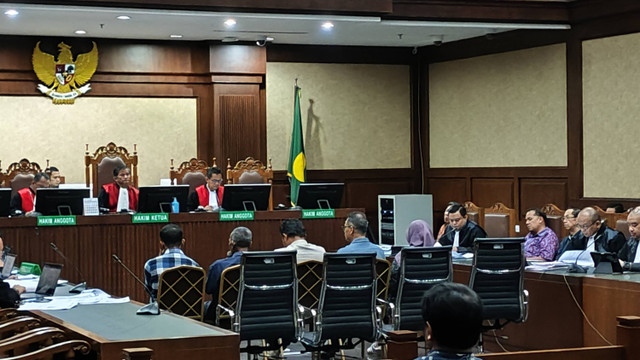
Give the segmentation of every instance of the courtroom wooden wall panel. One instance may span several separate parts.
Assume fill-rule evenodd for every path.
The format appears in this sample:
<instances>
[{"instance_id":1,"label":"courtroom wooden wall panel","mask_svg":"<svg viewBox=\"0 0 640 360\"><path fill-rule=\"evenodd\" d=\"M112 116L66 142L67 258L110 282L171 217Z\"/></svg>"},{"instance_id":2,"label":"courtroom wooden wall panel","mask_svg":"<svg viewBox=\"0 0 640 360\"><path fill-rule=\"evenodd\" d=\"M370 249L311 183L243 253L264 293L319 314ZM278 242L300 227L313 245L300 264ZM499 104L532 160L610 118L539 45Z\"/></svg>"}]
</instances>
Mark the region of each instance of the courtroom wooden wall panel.
<instances>
[{"instance_id":1,"label":"courtroom wooden wall panel","mask_svg":"<svg viewBox=\"0 0 640 360\"><path fill-rule=\"evenodd\" d=\"M466 1L460 1L455 4L430 1L406 1L396 0L394 3L394 15L410 18L423 17L427 14L431 17L449 19L459 21L478 21L503 20L508 19L519 22L533 21L562 22L567 22L569 19L569 13L566 6L560 3L538 2L505 2L498 7L493 3L472 0Z\"/></svg>"},{"instance_id":2,"label":"courtroom wooden wall panel","mask_svg":"<svg viewBox=\"0 0 640 360\"><path fill-rule=\"evenodd\" d=\"M169 44L155 43L145 43L131 44L121 41L100 39L96 41L100 56L98 67L98 72L139 73L199 74L207 73L209 60L206 52L207 48L201 43L177 43L173 42Z\"/></svg>"},{"instance_id":3,"label":"courtroom wooden wall panel","mask_svg":"<svg viewBox=\"0 0 640 360\"><path fill-rule=\"evenodd\" d=\"M492 207L496 202L500 202L510 208L514 208L516 204L514 200L514 180L506 178L499 179L471 178L471 199L478 207Z\"/></svg>"},{"instance_id":4,"label":"courtroom wooden wall panel","mask_svg":"<svg viewBox=\"0 0 640 360\"><path fill-rule=\"evenodd\" d=\"M210 62L209 70L211 73L254 74L259 74L264 75L266 72L266 48L249 45L212 45L209 50Z\"/></svg>"},{"instance_id":5,"label":"courtroom wooden wall panel","mask_svg":"<svg viewBox=\"0 0 640 360\"><path fill-rule=\"evenodd\" d=\"M520 207L521 211L519 215L523 217L526 209L531 208L541 207L546 204L552 203L556 205L561 209L565 209L569 206L568 201L568 185L566 179L534 179L520 178Z\"/></svg>"}]
</instances>

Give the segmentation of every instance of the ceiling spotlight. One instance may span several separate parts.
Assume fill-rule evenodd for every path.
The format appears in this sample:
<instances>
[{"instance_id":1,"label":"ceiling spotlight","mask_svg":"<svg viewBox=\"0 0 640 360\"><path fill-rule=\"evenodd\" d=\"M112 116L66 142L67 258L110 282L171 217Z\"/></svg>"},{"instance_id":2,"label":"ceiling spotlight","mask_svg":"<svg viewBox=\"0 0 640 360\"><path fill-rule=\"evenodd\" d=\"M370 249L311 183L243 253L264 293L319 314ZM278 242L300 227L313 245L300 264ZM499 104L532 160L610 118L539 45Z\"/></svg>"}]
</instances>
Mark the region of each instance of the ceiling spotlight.
<instances>
[{"instance_id":1,"label":"ceiling spotlight","mask_svg":"<svg viewBox=\"0 0 640 360\"><path fill-rule=\"evenodd\" d=\"M275 40L275 38L273 37L267 36L265 39L266 41L271 42Z\"/></svg>"},{"instance_id":2,"label":"ceiling spotlight","mask_svg":"<svg viewBox=\"0 0 640 360\"><path fill-rule=\"evenodd\" d=\"M171 33L170 38L181 38L184 36L180 34L172 34Z\"/></svg>"},{"instance_id":3,"label":"ceiling spotlight","mask_svg":"<svg viewBox=\"0 0 640 360\"><path fill-rule=\"evenodd\" d=\"M236 37L232 37L228 36L223 38L222 38L221 42L226 43L236 42L240 40Z\"/></svg>"},{"instance_id":4,"label":"ceiling spotlight","mask_svg":"<svg viewBox=\"0 0 640 360\"><path fill-rule=\"evenodd\" d=\"M329 31L333 29L334 25L332 22L326 21L328 22L324 22L321 26L325 31Z\"/></svg>"},{"instance_id":5,"label":"ceiling spotlight","mask_svg":"<svg viewBox=\"0 0 640 360\"><path fill-rule=\"evenodd\" d=\"M131 18L130 16L124 15L119 15L121 16L117 16L116 19L121 20L130 20Z\"/></svg>"},{"instance_id":6,"label":"ceiling spotlight","mask_svg":"<svg viewBox=\"0 0 640 360\"><path fill-rule=\"evenodd\" d=\"M20 14L19 13L17 10L13 9L9 9L4 12L5 15L9 17L15 17Z\"/></svg>"},{"instance_id":7,"label":"ceiling spotlight","mask_svg":"<svg viewBox=\"0 0 640 360\"><path fill-rule=\"evenodd\" d=\"M87 33L85 30L76 30L74 33L78 35L83 35Z\"/></svg>"},{"instance_id":8,"label":"ceiling spotlight","mask_svg":"<svg viewBox=\"0 0 640 360\"><path fill-rule=\"evenodd\" d=\"M227 19L224 23L225 27L230 28L236 25L236 21L233 19Z\"/></svg>"},{"instance_id":9,"label":"ceiling spotlight","mask_svg":"<svg viewBox=\"0 0 640 360\"><path fill-rule=\"evenodd\" d=\"M273 41L274 39L273 37L264 35L262 36L260 36L256 42L256 45L263 47L267 45L268 43Z\"/></svg>"}]
</instances>

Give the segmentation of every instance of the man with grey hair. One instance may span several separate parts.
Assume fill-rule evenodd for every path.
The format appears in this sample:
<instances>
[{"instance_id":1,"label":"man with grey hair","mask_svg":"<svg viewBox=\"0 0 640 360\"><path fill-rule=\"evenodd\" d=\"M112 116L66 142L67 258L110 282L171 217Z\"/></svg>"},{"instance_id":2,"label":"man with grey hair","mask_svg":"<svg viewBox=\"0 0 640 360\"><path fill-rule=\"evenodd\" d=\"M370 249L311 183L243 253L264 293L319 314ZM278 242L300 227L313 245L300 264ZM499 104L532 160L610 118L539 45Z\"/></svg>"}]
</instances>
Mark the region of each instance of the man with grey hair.
<instances>
[{"instance_id":1,"label":"man with grey hair","mask_svg":"<svg viewBox=\"0 0 640 360\"><path fill-rule=\"evenodd\" d=\"M242 226L235 228L231 233L228 240L229 250L226 258L220 259L213 262L210 266L208 272L208 277L205 290L207 294L212 295L212 301L205 304L205 318L209 320L215 320L215 311L218 301L219 286L222 272L229 267L240 264L242 253L244 251L248 251L252 241L252 233L250 229Z\"/></svg>"},{"instance_id":2,"label":"man with grey hair","mask_svg":"<svg viewBox=\"0 0 640 360\"><path fill-rule=\"evenodd\" d=\"M628 227L630 233L630 237L618 254L621 265L624 271L625 270L640 272L640 252L637 251L638 245L638 239L640 236L640 206L631 210L627 218Z\"/></svg>"},{"instance_id":3,"label":"man with grey hair","mask_svg":"<svg viewBox=\"0 0 640 360\"><path fill-rule=\"evenodd\" d=\"M342 227L346 241L350 243L346 246L341 248L336 253L375 253L378 259L385 259L383 250L377 245L372 243L365 235L367 232L368 226L368 222L364 213L357 211L350 213L345 221L344 225Z\"/></svg>"},{"instance_id":4,"label":"man with grey hair","mask_svg":"<svg viewBox=\"0 0 640 360\"><path fill-rule=\"evenodd\" d=\"M570 245L566 250L583 250L587 252L608 252L617 253L621 250L625 243L624 235L618 231L608 228L601 219L597 211L591 207L587 207L580 211L577 218L577 225L584 236L580 241Z\"/></svg>"}]
</instances>

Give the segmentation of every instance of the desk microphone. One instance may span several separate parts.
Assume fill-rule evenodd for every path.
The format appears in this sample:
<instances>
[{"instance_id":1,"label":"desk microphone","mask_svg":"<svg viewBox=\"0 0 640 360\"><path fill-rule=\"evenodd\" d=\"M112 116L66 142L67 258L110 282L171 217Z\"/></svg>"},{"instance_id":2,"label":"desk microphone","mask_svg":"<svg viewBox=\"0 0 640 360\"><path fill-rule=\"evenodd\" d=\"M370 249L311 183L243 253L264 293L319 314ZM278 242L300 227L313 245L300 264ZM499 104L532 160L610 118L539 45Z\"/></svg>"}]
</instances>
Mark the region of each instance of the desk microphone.
<instances>
[{"instance_id":1,"label":"desk microphone","mask_svg":"<svg viewBox=\"0 0 640 360\"><path fill-rule=\"evenodd\" d=\"M159 315L160 313L159 306L152 293L144 283L126 266L116 254L112 254L112 258L122 266L136 281L143 285L143 287L153 301L137 310L136 314L141 315Z\"/></svg>"},{"instance_id":2,"label":"desk microphone","mask_svg":"<svg viewBox=\"0 0 640 360\"><path fill-rule=\"evenodd\" d=\"M72 287L69 291L71 293L80 293L87 288L85 278L75 263L70 261L59 249L56 245L55 243L51 242L50 245L55 252L61 257L62 257L67 264L69 264L73 265L74 269L76 272L80 277L81 283L78 284Z\"/></svg>"},{"instance_id":3,"label":"desk microphone","mask_svg":"<svg viewBox=\"0 0 640 360\"><path fill-rule=\"evenodd\" d=\"M587 273L587 267L582 266L577 264L580 258L584 252L586 252L589 247L589 240L587 237L587 243L585 249L578 254L574 263L569 266L568 272L571 273ZM595 244L595 238L593 242Z\"/></svg>"}]
</instances>

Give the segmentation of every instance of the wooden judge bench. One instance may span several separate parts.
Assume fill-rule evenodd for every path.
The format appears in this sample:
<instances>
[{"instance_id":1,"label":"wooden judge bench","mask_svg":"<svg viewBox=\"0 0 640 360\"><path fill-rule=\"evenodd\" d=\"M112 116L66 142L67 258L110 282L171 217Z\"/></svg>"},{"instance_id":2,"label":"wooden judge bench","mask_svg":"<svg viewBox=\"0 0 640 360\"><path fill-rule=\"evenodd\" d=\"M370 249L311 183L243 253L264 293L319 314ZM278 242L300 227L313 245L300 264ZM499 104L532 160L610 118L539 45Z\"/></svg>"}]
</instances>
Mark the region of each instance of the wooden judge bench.
<instances>
[{"instance_id":1,"label":"wooden judge bench","mask_svg":"<svg viewBox=\"0 0 640 360\"><path fill-rule=\"evenodd\" d=\"M0 227L3 233L4 244L10 246L18 256L17 262L25 261L41 264L45 262L65 263L61 277L77 283L83 280L73 266L78 267L89 287L99 288L115 296L130 296L132 300L144 302L149 300L142 286L138 283L112 258L112 254L117 254L127 266L143 280L144 264L148 259L158 255L160 250L159 231L166 223L132 224L132 215L114 214L98 216L77 216L75 226L37 226L37 218L0 218ZM253 233L252 250L271 250L282 247L279 225L284 218L302 218L302 211L257 211L253 221L219 221L219 213L182 213L169 215L169 221L182 226L186 242L183 251L207 270L212 261L225 257L229 248L228 241L230 232L237 226L247 226ZM308 234L307 238L310 242L324 246L327 251L334 251L346 245L341 227L349 212L363 209L335 209L335 218L323 219L302 219ZM66 263L51 247L50 243L55 243L70 261Z\"/></svg>"}]
</instances>

